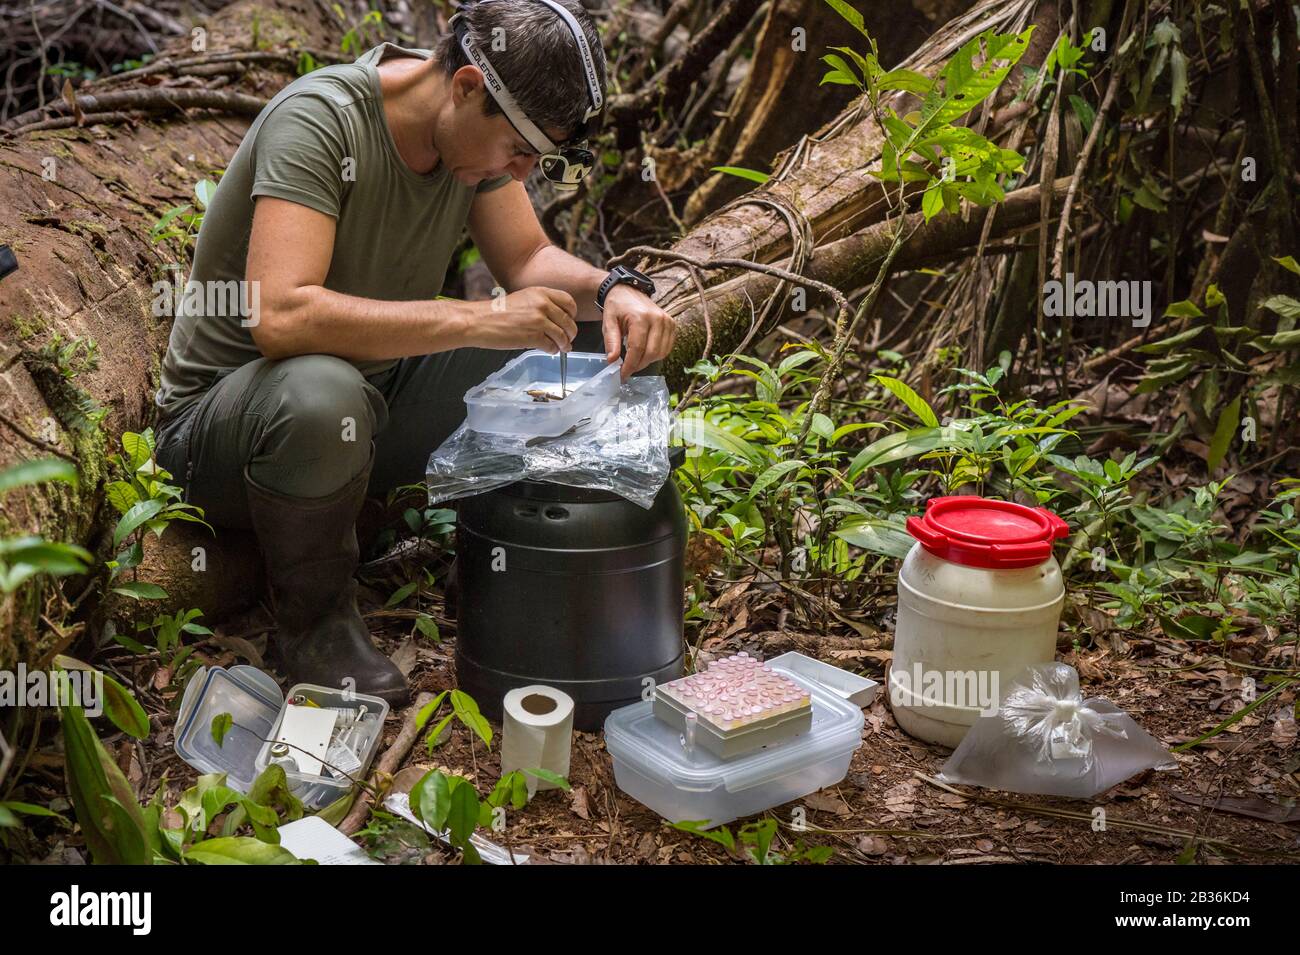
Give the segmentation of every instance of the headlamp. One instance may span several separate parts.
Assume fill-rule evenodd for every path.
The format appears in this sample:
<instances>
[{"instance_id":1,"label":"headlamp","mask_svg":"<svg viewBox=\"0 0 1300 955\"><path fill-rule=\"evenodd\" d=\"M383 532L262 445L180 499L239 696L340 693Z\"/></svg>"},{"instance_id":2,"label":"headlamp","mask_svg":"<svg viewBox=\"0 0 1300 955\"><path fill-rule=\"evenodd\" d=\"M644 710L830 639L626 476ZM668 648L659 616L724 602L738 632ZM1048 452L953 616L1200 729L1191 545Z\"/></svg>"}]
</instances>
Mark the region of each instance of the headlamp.
<instances>
[{"instance_id":1,"label":"headlamp","mask_svg":"<svg viewBox=\"0 0 1300 955\"><path fill-rule=\"evenodd\" d=\"M595 155L585 144L594 129L593 119L598 118L604 105L596 64L581 27L569 11L554 0L539 0L558 14L574 36L581 58L589 96L589 108L585 111L581 125L572 137L564 143L555 143L525 114L484 52L469 35L469 26L462 13L457 13L450 22L459 43L471 63L483 73L487 90L500 107L510 124L541 157L539 164L543 174L559 191L575 190L581 180L595 168ZM485 4L494 0L478 0Z\"/></svg>"}]
</instances>

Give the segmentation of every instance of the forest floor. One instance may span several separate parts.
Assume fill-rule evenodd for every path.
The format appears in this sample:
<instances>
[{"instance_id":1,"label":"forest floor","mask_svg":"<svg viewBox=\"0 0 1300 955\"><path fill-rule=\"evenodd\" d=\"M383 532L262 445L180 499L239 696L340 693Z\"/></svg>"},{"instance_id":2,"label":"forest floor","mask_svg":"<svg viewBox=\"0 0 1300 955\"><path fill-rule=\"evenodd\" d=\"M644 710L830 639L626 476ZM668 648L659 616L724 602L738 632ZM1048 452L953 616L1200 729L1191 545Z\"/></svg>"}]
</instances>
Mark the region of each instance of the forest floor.
<instances>
[{"instance_id":1,"label":"forest floor","mask_svg":"<svg viewBox=\"0 0 1300 955\"><path fill-rule=\"evenodd\" d=\"M960 786L961 795L934 782L948 751L909 738L896 724L882 693L866 711L863 741L843 782L797 801L806 808L807 831L792 831L790 805L771 811L781 824L774 847L830 846L836 863L963 864L1006 862L1139 864L1184 862L1237 863L1300 861L1300 751L1293 722L1273 718L1295 699L1286 692L1194 749L1176 755L1178 770L1145 772L1089 801L1018 795ZM509 814L511 845L538 863L722 863L744 860L716 843L666 825L659 816L618 790L610 758L600 734L575 732L568 791L542 791L524 810ZM1102 649L1069 648L1060 658L1078 668L1085 697L1099 696L1114 702L1169 747L1195 738L1240 709L1242 668L1158 637L1128 641L1111 638ZM761 621L781 615L782 594L744 581L729 586L711 603L721 613L699 640L702 659L746 650L765 659L792 648L883 681L890 634L829 636L763 628ZM426 605L441 625L442 643L407 635L410 624L392 611L371 611L376 640L409 673L414 693L454 687L454 623ZM196 776L171 750L176 693L163 676L151 697L168 707L150 714L168 731L152 734L142 750L124 743L116 751L132 782L147 796L165 772L170 806ZM473 778L483 794L499 779L500 725L495 723L492 753L459 724L431 756L420 738L395 779L395 789L408 789L429 769L438 768ZM260 663L271 618L259 610L228 622L197 652L209 664ZM450 861L449 850L411 846L400 837L372 847L390 862ZM401 729L401 712L389 717L381 753ZM1250 637L1238 635L1230 652L1235 659L1248 655ZM1105 830L1097 831L1094 809L1105 808ZM888 595L881 596L882 621L892 616Z\"/></svg>"}]
</instances>

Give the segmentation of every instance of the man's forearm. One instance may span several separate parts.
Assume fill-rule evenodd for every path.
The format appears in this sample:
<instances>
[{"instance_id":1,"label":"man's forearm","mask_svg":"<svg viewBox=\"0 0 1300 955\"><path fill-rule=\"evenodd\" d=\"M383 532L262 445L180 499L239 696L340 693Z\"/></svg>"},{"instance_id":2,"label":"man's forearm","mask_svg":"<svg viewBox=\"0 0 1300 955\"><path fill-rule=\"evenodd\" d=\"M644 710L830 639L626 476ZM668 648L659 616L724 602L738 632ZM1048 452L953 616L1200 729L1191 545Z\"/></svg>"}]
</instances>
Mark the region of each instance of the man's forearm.
<instances>
[{"instance_id":1,"label":"man's forearm","mask_svg":"<svg viewBox=\"0 0 1300 955\"><path fill-rule=\"evenodd\" d=\"M326 353L353 360L386 360L450 350L470 344L474 304L448 300L382 301L348 295L311 285L284 294L279 301L262 302L257 324L252 330L259 349L269 358L284 358L307 353Z\"/></svg>"},{"instance_id":2,"label":"man's forearm","mask_svg":"<svg viewBox=\"0 0 1300 955\"><path fill-rule=\"evenodd\" d=\"M541 286L560 289L567 292L573 297L578 308L577 321L599 321L602 316L595 304L595 297L608 272L597 268L553 245L548 244L541 247L508 277L503 278L511 290L534 286Z\"/></svg>"}]
</instances>

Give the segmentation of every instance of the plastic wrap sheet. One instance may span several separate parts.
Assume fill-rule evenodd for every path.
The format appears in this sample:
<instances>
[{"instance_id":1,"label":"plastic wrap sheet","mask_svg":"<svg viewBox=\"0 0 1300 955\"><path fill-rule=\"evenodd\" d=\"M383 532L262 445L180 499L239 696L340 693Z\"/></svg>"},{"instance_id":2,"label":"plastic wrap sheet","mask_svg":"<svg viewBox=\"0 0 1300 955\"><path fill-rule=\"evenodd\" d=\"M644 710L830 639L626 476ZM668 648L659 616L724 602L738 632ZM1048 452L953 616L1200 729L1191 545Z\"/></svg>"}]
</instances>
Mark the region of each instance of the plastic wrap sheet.
<instances>
[{"instance_id":1,"label":"plastic wrap sheet","mask_svg":"<svg viewBox=\"0 0 1300 955\"><path fill-rule=\"evenodd\" d=\"M463 424L429 457L426 475L431 504L476 494L522 480L541 480L582 488L613 492L649 510L670 472L668 444L672 418L665 379L660 376L640 376L623 383L617 398L562 435L553 438L475 432Z\"/></svg>"}]
</instances>

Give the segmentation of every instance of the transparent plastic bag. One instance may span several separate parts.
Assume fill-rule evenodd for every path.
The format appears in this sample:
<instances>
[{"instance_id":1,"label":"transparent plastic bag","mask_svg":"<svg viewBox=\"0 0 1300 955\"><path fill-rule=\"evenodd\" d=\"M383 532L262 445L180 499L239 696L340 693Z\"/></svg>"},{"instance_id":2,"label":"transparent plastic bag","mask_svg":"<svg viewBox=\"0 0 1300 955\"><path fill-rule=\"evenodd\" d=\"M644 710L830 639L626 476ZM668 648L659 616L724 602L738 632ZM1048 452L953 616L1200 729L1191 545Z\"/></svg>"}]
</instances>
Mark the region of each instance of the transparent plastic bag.
<instances>
[{"instance_id":1,"label":"transparent plastic bag","mask_svg":"<svg viewBox=\"0 0 1300 955\"><path fill-rule=\"evenodd\" d=\"M431 454L425 474L431 503L477 494L521 480L542 480L575 487L614 492L648 510L670 474L669 441L672 418L665 379L660 376L637 376L622 384L617 398L596 409L592 415L558 437L479 433L463 424Z\"/></svg>"},{"instance_id":2,"label":"transparent plastic bag","mask_svg":"<svg viewBox=\"0 0 1300 955\"><path fill-rule=\"evenodd\" d=\"M996 714L979 717L942 769L941 780L1021 793L1089 798L1146 769L1175 765L1167 749L1118 707L1103 698L1082 699L1076 670L1066 664L1055 663L1031 665L1012 681Z\"/></svg>"}]
</instances>

